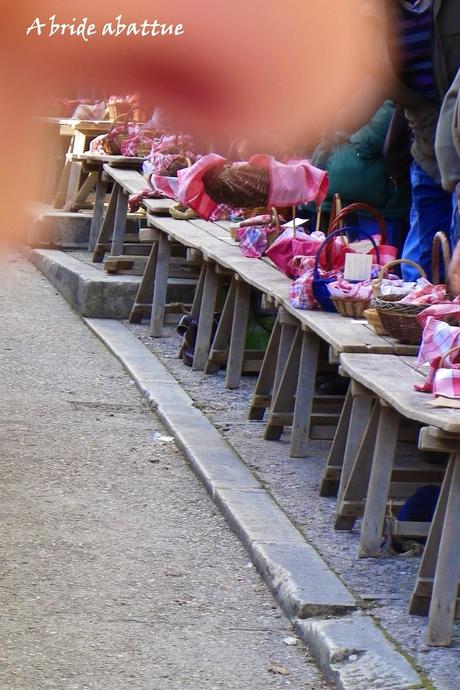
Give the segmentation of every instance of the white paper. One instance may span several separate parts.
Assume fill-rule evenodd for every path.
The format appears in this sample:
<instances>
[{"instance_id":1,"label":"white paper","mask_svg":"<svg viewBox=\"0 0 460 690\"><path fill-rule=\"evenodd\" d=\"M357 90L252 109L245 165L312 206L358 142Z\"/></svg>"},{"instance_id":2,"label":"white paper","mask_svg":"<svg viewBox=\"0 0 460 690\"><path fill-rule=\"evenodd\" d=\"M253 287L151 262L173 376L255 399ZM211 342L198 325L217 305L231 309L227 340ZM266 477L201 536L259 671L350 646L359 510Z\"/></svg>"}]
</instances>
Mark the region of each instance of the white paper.
<instances>
[{"instance_id":1,"label":"white paper","mask_svg":"<svg viewBox=\"0 0 460 690\"><path fill-rule=\"evenodd\" d=\"M297 228L309 223L309 220L304 218L299 218L297 217L293 220L295 221L291 220L281 225L282 228L292 229L295 222L295 227Z\"/></svg>"},{"instance_id":2,"label":"white paper","mask_svg":"<svg viewBox=\"0 0 460 690\"><path fill-rule=\"evenodd\" d=\"M372 267L372 255L366 254L349 254L351 253L345 255L345 261L344 278L347 280L352 280L361 281L370 280Z\"/></svg>"}]
</instances>

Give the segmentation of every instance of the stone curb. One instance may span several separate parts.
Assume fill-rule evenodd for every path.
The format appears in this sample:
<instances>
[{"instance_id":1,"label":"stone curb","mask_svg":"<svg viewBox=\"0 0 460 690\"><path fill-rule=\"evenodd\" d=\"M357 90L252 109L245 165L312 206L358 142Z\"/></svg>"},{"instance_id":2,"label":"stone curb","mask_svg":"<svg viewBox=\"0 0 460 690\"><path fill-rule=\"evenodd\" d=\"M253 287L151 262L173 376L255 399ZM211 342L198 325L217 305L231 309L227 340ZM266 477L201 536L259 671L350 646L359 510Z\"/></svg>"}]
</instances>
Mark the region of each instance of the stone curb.
<instances>
[{"instance_id":1,"label":"stone curb","mask_svg":"<svg viewBox=\"0 0 460 690\"><path fill-rule=\"evenodd\" d=\"M113 277L105 274L95 267L84 263L65 253L58 250L35 249L26 251L26 256L45 276L59 291L77 313L85 317L102 318L128 318L140 283L140 278L136 276L125 275Z\"/></svg>"},{"instance_id":2,"label":"stone curb","mask_svg":"<svg viewBox=\"0 0 460 690\"><path fill-rule=\"evenodd\" d=\"M319 665L323 670L328 680L341 690L371 690L378 688L385 690L413 690L417 688L426 688L425 684L406 658L396 650L370 616L357 612L341 619L296 621L294 626L298 634L306 641Z\"/></svg>"},{"instance_id":3,"label":"stone curb","mask_svg":"<svg viewBox=\"0 0 460 690\"><path fill-rule=\"evenodd\" d=\"M97 268L81 261L59 250L39 249L32 249L25 248L24 252L27 257L46 277L81 316L89 318L112 319L128 319L142 278L134 275L108 275ZM187 294L194 282L187 278L176 278L170 280L168 288L171 301L182 301L185 289Z\"/></svg>"},{"instance_id":4,"label":"stone curb","mask_svg":"<svg viewBox=\"0 0 460 690\"><path fill-rule=\"evenodd\" d=\"M29 245L33 247L60 247L84 249L88 247L92 212L66 212L62 210L45 207L38 207L30 211L27 240Z\"/></svg>"},{"instance_id":5,"label":"stone curb","mask_svg":"<svg viewBox=\"0 0 460 690\"><path fill-rule=\"evenodd\" d=\"M424 683L404 656L397 651L370 616L356 611L356 602L349 591L316 551L304 538L269 494L261 485L236 453L199 409L168 370L123 324L113 320L84 319L87 325L121 363L182 450L206 489L241 540L284 612L293 623L297 632L311 650L318 665L338 690L406 690L425 687Z\"/></svg>"}]
</instances>

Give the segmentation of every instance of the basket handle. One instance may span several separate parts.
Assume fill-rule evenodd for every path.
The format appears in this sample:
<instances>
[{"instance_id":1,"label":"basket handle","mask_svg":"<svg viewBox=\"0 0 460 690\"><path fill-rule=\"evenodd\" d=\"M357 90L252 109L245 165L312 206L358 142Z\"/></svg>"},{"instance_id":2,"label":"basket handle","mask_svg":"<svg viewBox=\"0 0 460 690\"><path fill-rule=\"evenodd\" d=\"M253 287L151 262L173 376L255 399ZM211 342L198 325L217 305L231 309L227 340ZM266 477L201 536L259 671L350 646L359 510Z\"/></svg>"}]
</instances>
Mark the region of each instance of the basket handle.
<instances>
[{"instance_id":1,"label":"basket handle","mask_svg":"<svg viewBox=\"0 0 460 690\"><path fill-rule=\"evenodd\" d=\"M272 220L276 226L278 232L281 233L281 228L278 210L275 207L271 207L271 212Z\"/></svg>"},{"instance_id":2,"label":"basket handle","mask_svg":"<svg viewBox=\"0 0 460 690\"><path fill-rule=\"evenodd\" d=\"M350 213L361 210L366 212L376 220L381 238L381 244L386 244L387 240L387 234L385 221L383 217L377 209L370 205L362 202L356 202L345 207L336 215L329 228L329 231L333 231L337 229L341 221Z\"/></svg>"},{"instance_id":3,"label":"basket handle","mask_svg":"<svg viewBox=\"0 0 460 690\"><path fill-rule=\"evenodd\" d=\"M432 280L433 284L440 284L440 254L442 254L443 263L445 271L447 272L451 257L450 244L446 233L442 231L438 231L434 236L432 246L432 254L431 258L432 268Z\"/></svg>"},{"instance_id":4,"label":"basket handle","mask_svg":"<svg viewBox=\"0 0 460 690\"><path fill-rule=\"evenodd\" d=\"M374 291L374 295L377 295L377 290L379 289L384 276L388 269L394 266L404 264L409 265L418 270L423 278L427 278L426 273L420 265L413 261L409 259L397 259L386 263L381 269L377 278L373 282Z\"/></svg>"},{"instance_id":5,"label":"basket handle","mask_svg":"<svg viewBox=\"0 0 460 690\"><path fill-rule=\"evenodd\" d=\"M456 351L460 351L460 345L451 348L444 353L440 358L438 368L444 367L443 366L446 358L451 354Z\"/></svg>"},{"instance_id":6,"label":"basket handle","mask_svg":"<svg viewBox=\"0 0 460 690\"><path fill-rule=\"evenodd\" d=\"M379 249L372 235L366 231L361 229L349 228L345 228L332 231L321 244L316 254L314 268L314 277L316 280L319 276L319 259L322 252L327 246L333 238L342 234L347 231L352 231L364 236L371 241L375 250L378 263L380 263L380 258Z\"/></svg>"},{"instance_id":7,"label":"basket handle","mask_svg":"<svg viewBox=\"0 0 460 690\"><path fill-rule=\"evenodd\" d=\"M116 126L122 124L126 126L128 124L130 112L128 112L121 115L114 119L110 128L108 132L109 136L112 133Z\"/></svg>"}]
</instances>

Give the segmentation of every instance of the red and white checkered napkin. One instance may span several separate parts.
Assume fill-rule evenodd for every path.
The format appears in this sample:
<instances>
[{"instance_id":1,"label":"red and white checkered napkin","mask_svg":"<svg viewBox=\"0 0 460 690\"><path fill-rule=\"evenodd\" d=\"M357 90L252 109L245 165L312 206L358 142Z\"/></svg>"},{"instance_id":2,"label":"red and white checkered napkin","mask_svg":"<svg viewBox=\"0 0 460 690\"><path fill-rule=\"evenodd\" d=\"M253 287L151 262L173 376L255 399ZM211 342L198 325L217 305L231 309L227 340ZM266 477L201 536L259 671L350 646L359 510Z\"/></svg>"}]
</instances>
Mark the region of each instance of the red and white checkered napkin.
<instances>
[{"instance_id":1,"label":"red and white checkered napkin","mask_svg":"<svg viewBox=\"0 0 460 690\"><path fill-rule=\"evenodd\" d=\"M415 390L432 393L436 396L451 398L460 398L460 363L454 362L459 355L459 349L446 356L447 351L460 346L460 327L450 325L432 316L428 316L423 333L422 342L417 361L417 366L429 361L430 367L424 384L415 384ZM444 305L435 305L439 307Z\"/></svg>"},{"instance_id":2,"label":"red and white checkered napkin","mask_svg":"<svg viewBox=\"0 0 460 690\"><path fill-rule=\"evenodd\" d=\"M433 384L433 393L435 397L439 396L449 398L460 399L460 363L453 364L453 368L449 368L439 367L435 374Z\"/></svg>"}]
</instances>

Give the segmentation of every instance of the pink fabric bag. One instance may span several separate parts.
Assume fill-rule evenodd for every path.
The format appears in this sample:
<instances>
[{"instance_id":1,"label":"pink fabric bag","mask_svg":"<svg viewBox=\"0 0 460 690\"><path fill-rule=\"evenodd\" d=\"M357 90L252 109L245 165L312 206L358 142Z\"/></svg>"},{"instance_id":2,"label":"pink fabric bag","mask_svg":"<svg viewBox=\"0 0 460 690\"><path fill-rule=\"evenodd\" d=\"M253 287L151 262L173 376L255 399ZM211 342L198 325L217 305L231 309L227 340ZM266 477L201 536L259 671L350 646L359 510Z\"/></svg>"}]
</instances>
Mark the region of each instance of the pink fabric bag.
<instances>
[{"instance_id":1,"label":"pink fabric bag","mask_svg":"<svg viewBox=\"0 0 460 690\"><path fill-rule=\"evenodd\" d=\"M287 228L273 243L266 252L266 256L268 256L279 269L289 277L295 277L293 270L292 260L297 256L301 255L305 256L314 255L321 244L324 237L323 233L317 233L317 235L322 235L322 240L317 236L304 234L306 233L297 229L294 234L294 228Z\"/></svg>"}]
</instances>

